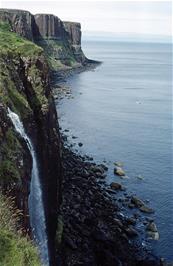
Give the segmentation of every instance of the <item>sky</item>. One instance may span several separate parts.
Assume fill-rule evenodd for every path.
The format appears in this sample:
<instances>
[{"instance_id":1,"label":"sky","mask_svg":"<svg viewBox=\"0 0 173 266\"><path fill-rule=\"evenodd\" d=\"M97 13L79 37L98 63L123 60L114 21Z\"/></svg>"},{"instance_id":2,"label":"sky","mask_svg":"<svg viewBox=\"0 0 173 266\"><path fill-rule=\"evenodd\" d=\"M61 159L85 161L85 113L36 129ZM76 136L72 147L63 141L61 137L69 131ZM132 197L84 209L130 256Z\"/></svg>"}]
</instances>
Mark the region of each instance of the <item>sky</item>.
<instances>
[{"instance_id":1,"label":"sky","mask_svg":"<svg viewBox=\"0 0 173 266\"><path fill-rule=\"evenodd\" d=\"M26 1L28 0L16 1L0 0L0 8L7 8L24 9L29 11L34 14L39 13L50 13L56 15L62 20L77 21L81 23L83 33L92 32L107 32L118 34L124 33L129 34L145 34L169 36L172 35L171 22L171 14L172 10L171 5L171 1L114 1L107 0L105 1L95 1L87 0L89 1L82 0L78 1L68 0L45 1L35 0Z\"/></svg>"}]
</instances>

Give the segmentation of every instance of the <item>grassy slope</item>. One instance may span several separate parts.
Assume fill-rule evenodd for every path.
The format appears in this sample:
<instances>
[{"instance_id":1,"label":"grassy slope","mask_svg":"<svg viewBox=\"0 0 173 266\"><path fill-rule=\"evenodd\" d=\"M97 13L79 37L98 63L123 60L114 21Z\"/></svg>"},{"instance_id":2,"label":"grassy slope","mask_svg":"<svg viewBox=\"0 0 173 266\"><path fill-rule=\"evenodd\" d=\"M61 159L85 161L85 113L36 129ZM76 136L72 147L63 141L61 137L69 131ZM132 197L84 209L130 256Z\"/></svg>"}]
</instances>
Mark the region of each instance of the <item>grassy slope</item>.
<instances>
[{"instance_id":1,"label":"grassy slope","mask_svg":"<svg viewBox=\"0 0 173 266\"><path fill-rule=\"evenodd\" d=\"M34 56L38 56L42 53L42 49L36 45L20 37L16 34L10 31L8 24L0 23L0 101L4 104L11 103L18 111L18 113L26 112L30 112L28 104L25 96L18 92L14 82L11 78L10 73L14 66L11 66L12 61L14 62L16 57L16 63L18 63L19 54L22 57L28 57L33 58ZM39 266L40 264L36 248L30 240L23 236L16 228L17 222L17 218L20 214L13 209L13 205L11 201L0 194L0 266ZM0 165L0 176L6 180L6 177L10 183L11 180L19 178L20 173L16 170L15 162L11 157L19 152L17 139L10 128L6 133L7 135L5 143L0 133L4 147L2 147L2 154L6 154L6 160L3 160ZM8 62L9 58L13 58L14 60Z\"/></svg>"},{"instance_id":2,"label":"grassy slope","mask_svg":"<svg viewBox=\"0 0 173 266\"><path fill-rule=\"evenodd\" d=\"M16 70L17 65L20 65L20 57L30 61L36 61L38 57L44 53L42 48L12 32L11 31L9 25L6 23L0 22L0 101L9 106L13 106L14 110L20 115L24 117L28 116L31 111L30 107L27 101L26 96L18 86L20 81L18 77L13 76L19 74ZM37 100L37 104L41 105L47 102L45 98L45 92L42 85L41 80L39 76L40 74L38 68L33 64L29 70L28 74L32 76L33 80L36 84L35 88L36 88L35 92Z\"/></svg>"},{"instance_id":3,"label":"grassy slope","mask_svg":"<svg viewBox=\"0 0 173 266\"><path fill-rule=\"evenodd\" d=\"M17 221L20 214L17 210L14 209L12 200L6 198L0 194L0 266L39 266L41 265L39 261L37 250L34 246L32 242L21 234L21 232L16 230Z\"/></svg>"},{"instance_id":4,"label":"grassy slope","mask_svg":"<svg viewBox=\"0 0 173 266\"><path fill-rule=\"evenodd\" d=\"M15 33L11 31L10 27L7 23L1 22L0 23L0 44L1 52L5 52L6 53L9 51L13 51L14 53L18 53L25 57L27 56L31 56L32 57L36 55L38 55L42 53L42 48L27 40L21 37Z\"/></svg>"},{"instance_id":5,"label":"grassy slope","mask_svg":"<svg viewBox=\"0 0 173 266\"><path fill-rule=\"evenodd\" d=\"M39 47L33 43L19 36L15 33L10 31L9 24L0 22L0 27L0 102L7 106L12 106L14 111L17 113L23 118L29 117L32 111L29 105L25 94L22 90L23 85L20 79L19 74L20 68L16 70L16 67L20 66L20 57L25 58L31 60L36 60L43 54L43 49ZM0 126L0 150L1 154L0 161L0 185L8 184L10 182L14 182L20 179L22 169L18 169L16 166L20 158L21 150L21 146L13 130L9 128L8 131L4 131ZM47 102L43 85L42 84L41 73L38 69L34 62L30 68L29 67L28 73L32 79L32 85L34 89L35 93L35 97L33 97L33 101L35 101L35 104L42 106L46 106Z\"/></svg>"},{"instance_id":6,"label":"grassy slope","mask_svg":"<svg viewBox=\"0 0 173 266\"><path fill-rule=\"evenodd\" d=\"M37 41L37 44L43 48L49 64L50 69L55 70L57 70L67 68L75 67L77 63L72 52L62 41L45 39L44 41Z\"/></svg>"}]
</instances>

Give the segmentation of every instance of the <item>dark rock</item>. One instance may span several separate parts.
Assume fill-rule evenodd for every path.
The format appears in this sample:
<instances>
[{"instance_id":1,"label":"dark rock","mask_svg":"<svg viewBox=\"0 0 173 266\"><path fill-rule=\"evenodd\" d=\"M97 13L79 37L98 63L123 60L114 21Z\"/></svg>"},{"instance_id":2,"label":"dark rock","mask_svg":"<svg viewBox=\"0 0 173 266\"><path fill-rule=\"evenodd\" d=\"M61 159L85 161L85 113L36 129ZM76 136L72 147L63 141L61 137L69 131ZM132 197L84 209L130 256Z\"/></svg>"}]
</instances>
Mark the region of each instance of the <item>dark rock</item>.
<instances>
[{"instance_id":1,"label":"dark rock","mask_svg":"<svg viewBox=\"0 0 173 266\"><path fill-rule=\"evenodd\" d=\"M83 146L83 143L79 142L78 145L79 147Z\"/></svg>"},{"instance_id":2,"label":"dark rock","mask_svg":"<svg viewBox=\"0 0 173 266\"><path fill-rule=\"evenodd\" d=\"M126 220L127 223L133 225L137 224L136 223L136 219L132 217L128 217Z\"/></svg>"},{"instance_id":3,"label":"dark rock","mask_svg":"<svg viewBox=\"0 0 173 266\"><path fill-rule=\"evenodd\" d=\"M138 232L133 228L132 227L128 227L125 231L126 231L126 234L130 237L134 237L138 236Z\"/></svg>"},{"instance_id":4,"label":"dark rock","mask_svg":"<svg viewBox=\"0 0 173 266\"><path fill-rule=\"evenodd\" d=\"M65 239L66 246L67 244L69 248L70 247L72 250L76 250L77 248L77 246L74 241L70 238L66 236Z\"/></svg>"},{"instance_id":5,"label":"dark rock","mask_svg":"<svg viewBox=\"0 0 173 266\"><path fill-rule=\"evenodd\" d=\"M142 205L139 209L143 212L148 213L154 213L154 210L153 209L148 207L145 205L143 207Z\"/></svg>"},{"instance_id":6,"label":"dark rock","mask_svg":"<svg viewBox=\"0 0 173 266\"><path fill-rule=\"evenodd\" d=\"M133 204L137 207L139 208L145 205L145 203L140 199L134 196L132 196L131 200L132 204Z\"/></svg>"},{"instance_id":7,"label":"dark rock","mask_svg":"<svg viewBox=\"0 0 173 266\"><path fill-rule=\"evenodd\" d=\"M118 183L114 182L113 181L110 185L111 189L117 190L121 190L122 189L122 185Z\"/></svg>"}]
</instances>

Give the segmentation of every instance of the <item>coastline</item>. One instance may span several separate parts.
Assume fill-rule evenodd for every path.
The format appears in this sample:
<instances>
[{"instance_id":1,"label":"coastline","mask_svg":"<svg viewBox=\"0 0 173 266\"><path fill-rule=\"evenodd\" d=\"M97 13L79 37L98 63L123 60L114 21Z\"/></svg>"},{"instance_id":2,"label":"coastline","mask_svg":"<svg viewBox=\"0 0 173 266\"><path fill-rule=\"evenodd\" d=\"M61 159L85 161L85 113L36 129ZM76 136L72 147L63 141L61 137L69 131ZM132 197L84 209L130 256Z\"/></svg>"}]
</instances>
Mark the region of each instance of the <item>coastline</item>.
<instances>
[{"instance_id":1,"label":"coastline","mask_svg":"<svg viewBox=\"0 0 173 266\"><path fill-rule=\"evenodd\" d=\"M139 233L135 226L139 217L134 215L126 216L122 214L122 203L119 196L120 190L126 197L124 203L129 197L124 189L113 189L106 183L105 179L107 168L105 164L98 165L94 163L93 158L86 156L82 156L77 154L71 150L71 146L67 140L67 136L61 133L63 152L63 164L64 178L62 190L63 190L63 201L60 212L61 224L63 223L63 233L60 246L58 246L58 256L62 261L62 265L100 265L104 266L123 265L163 265L160 258L153 255L152 252L142 245L139 238Z\"/></svg>"},{"instance_id":2,"label":"coastline","mask_svg":"<svg viewBox=\"0 0 173 266\"><path fill-rule=\"evenodd\" d=\"M83 265L94 265L95 259L99 265L115 265L115 260L118 265L167 265L163 258L159 258L153 254L151 250L142 244L140 237L141 233L136 227L139 217L130 212L129 216L125 215L121 211L125 207L129 214L130 205L133 200L124 187L116 183L114 188L105 182L107 167L105 164L98 165L91 161L94 159L87 156L82 156L72 151L72 144L68 144L66 133L69 131L65 128L62 134L63 150L64 180L63 189L64 201L62 205L61 213L63 220L65 230L63 236L61 249L65 255L59 254L65 265L69 265L68 263L72 263L74 252L79 264L71 264L70 265L81 265L85 256L87 257ZM71 94L65 86L57 85L61 80L64 85L67 78L75 74L88 70L93 69L92 65L76 69L62 71L62 76L58 79L54 80L57 89L54 96L55 100L60 101L63 97L67 97ZM149 224L153 222L152 217L147 217L145 224ZM148 210L146 213L151 214L149 208L145 205ZM124 196L123 201L119 193ZM135 206L138 211L140 206ZM89 222L87 219L91 214ZM78 143L79 147L83 143ZM99 234L96 237L95 232ZM59 89L61 90L57 95ZM84 244L83 248L80 246Z\"/></svg>"},{"instance_id":3,"label":"coastline","mask_svg":"<svg viewBox=\"0 0 173 266\"><path fill-rule=\"evenodd\" d=\"M61 81L65 82L67 78L68 78L73 75L78 74L82 72L95 69L98 66L102 64L102 63L103 62L94 60L88 59L87 59L85 64L74 67L68 67L60 68L60 70L54 70L56 71L51 70L50 74L51 80L51 84L52 86L57 85L58 82Z\"/></svg>"}]
</instances>

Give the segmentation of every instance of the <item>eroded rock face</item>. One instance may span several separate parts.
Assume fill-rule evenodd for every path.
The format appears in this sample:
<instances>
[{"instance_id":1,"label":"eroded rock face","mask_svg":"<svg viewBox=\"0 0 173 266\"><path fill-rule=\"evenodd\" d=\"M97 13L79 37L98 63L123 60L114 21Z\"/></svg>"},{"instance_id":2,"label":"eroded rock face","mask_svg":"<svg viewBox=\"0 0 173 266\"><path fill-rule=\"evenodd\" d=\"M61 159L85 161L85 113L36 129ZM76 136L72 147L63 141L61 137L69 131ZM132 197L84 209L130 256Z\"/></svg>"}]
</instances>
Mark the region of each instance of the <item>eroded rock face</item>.
<instances>
[{"instance_id":1,"label":"eroded rock face","mask_svg":"<svg viewBox=\"0 0 173 266\"><path fill-rule=\"evenodd\" d=\"M69 34L69 42L74 46L81 46L81 24L76 22L66 22L64 21L63 23L66 30Z\"/></svg>"},{"instance_id":2,"label":"eroded rock face","mask_svg":"<svg viewBox=\"0 0 173 266\"><path fill-rule=\"evenodd\" d=\"M34 17L33 16L30 12L21 10L0 9L0 21L4 21L9 22L13 31L26 38L32 41L33 39L33 31L32 29L34 21Z\"/></svg>"},{"instance_id":3,"label":"eroded rock face","mask_svg":"<svg viewBox=\"0 0 173 266\"><path fill-rule=\"evenodd\" d=\"M68 42L69 42L71 46L75 57L78 62L82 62L83 63L86 59L86 58L83 53L81 46L81 35L82 37L81 28L81 24L77 22L63 22L65 28L68 34Z\"/></svg>"},{"instance_id":4,"label":"eroded rock face","mask_svg":"<svg viewBox=\"0 0 173 266\"><path fill-rule=\"evenodd\" d=\"M48 39L55 39L65 41L65 39L66 33L62 22L58 17L51 14L37 14L33 17L35 18L35 22L38 28L40 35L41 36L34 36L36 40L41 39L39 38Z\"/></svg>"},{"instance_id":5,"label":"eroded rock face","mask_svg":"<svg viewBox=\"0 0 173 266\"><path fill-rule=\"evenodd\" d=\"M30 230L28 211L28 199L30 188L30 181L32 164L32 160L26 144L22 139L18 138L18 134L15 132L7 113L6 107L0 102L0 190L4 192L11 197L13 197L16 205L22 212L20 219L21 224L23 229L27 229Z\"/></svg>"},{"instance_id":6,"label":"eroded rock face","mask_svg":"<svg viewBox=\"0 0 173 266\"><path fill-rule=\"evenodd\" d=\"M11 25L11 29L18 34L23 37L35 42L44 49L46 54L54 60L60 60L63 64L68 65L76 63L84 64L87 60L81 48L81 27L80 23L72 22L62 22L58 17L51 14L39 14L33 15L27 11L20 10L0 9L0 21L7 22Z\"/></svg>"},{"instance_id":7,"label":"eroded rock face","mask_svg":"<svg viewBox=\"0 0 173 266\"><path fill-rule=\"evenodd\" d=\"M23 123L28 136L30 137L34 146L37 156L42 187L46 213L46 217L49 245L51 254L49 258L54 259L54 246L55 233L57 222L57 214L58 208L61 202L61 183L62 179L61 156L61 147L55 106L49 83L49 67L42 52L41 55L37 47L37 54L31 57L27 56L21 56L14 52L4 51L0 57L0 69L4 69L0 73L0 164L0 187L6 192L9 188L11 195L16 197L16 205L24 214L24 228L28 230L28 198L30 190L30 184L32 164L31 156L26 144L15 131L13 126L7 114L7 107L17 113Z\"/></svg>"}]
</instances>

